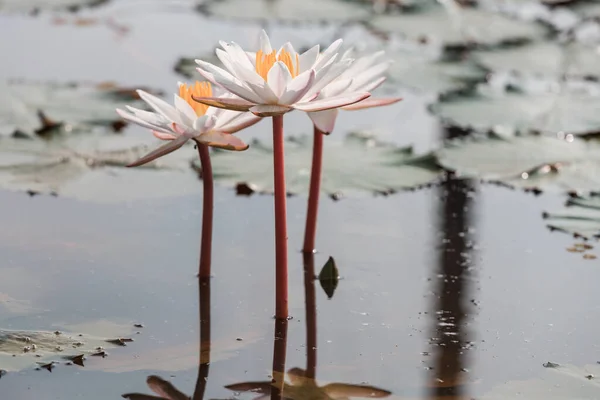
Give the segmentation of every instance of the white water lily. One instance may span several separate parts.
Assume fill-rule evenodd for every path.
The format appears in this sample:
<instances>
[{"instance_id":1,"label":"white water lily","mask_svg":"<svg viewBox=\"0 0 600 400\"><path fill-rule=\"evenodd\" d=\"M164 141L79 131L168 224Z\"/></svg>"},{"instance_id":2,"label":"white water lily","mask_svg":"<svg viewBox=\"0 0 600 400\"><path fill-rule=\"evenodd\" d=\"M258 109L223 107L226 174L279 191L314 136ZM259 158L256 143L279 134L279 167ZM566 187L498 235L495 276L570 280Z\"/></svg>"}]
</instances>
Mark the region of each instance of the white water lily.
<instances>
[{"instance_id":1,"label":"white water lily","mask_svg":"<svg viewBox=\"0 0 600 400\"><path fill-rule=\"evenodd\" d=\"M232 134L258 122L260 118L250 113L243 113L211 107L193 101L191 96L212 96L212 85L207 82L197 82L193 85L188 86L179 82L179 94L174 94L174 106L171 105L159 98L141 90L137 91L139 95L155 112L150 112L127 106L128 112L117 108L117 113L126 120L151 130L156 137L169 142L136 161L128 166L137 166L145 164L180 148L189 140L193 140L200 144L236 151L242 151L247 149L248 145Z\"/></svg>"},{"instance_id":2,"label":"white water lily","mask_svg":"<svg viewBox=\"0 0 600 400\"><path fill-rule=\"evenodd\" d=\"M253 55L243 50L238 44L221 42L222 48L215 51L225 68L223 69L205 61L197 60L198 70L206 79L217 85L221 86L238 97L193 96L194 100L207 105L239 111L249 111L258 116L263 117L281 115L294 109L311 112L331 109L349 105L368 98L371 94L366 91L345 92L341 95L315 98L321 90L351 67L353 60L349 58L338 59L338 52L343 40L338 40L321 53L318 45L301 54L297 53L291 44L287 43L278 50L273 50L267 33L263 31L260 37L260 50Z\"/></svg>"},{"instance_id":3,"label":"white water lily","mask_svg":"<svg viewBox=\"0 0 600 400\"><path fill-rule=\"evenodd\" d=\"M343 96L358 92L370 92L380 86L386 79L385 74L389 68L392 62L388 60L383 59L385 52L380 50L379 52L356 59L351 66L332 82L323 88L318 95L313 101L339 96ZM314 112L309 112L308 115L319 130L327 134L333 131L339 108ZM402 99L398 97L388 98L374 98L372 97L353 104L339 107L344 110L357 110L388 105L395 103ZM352 48L343 54L342 61L350 58Z\"/></svg>"}]
</instances>

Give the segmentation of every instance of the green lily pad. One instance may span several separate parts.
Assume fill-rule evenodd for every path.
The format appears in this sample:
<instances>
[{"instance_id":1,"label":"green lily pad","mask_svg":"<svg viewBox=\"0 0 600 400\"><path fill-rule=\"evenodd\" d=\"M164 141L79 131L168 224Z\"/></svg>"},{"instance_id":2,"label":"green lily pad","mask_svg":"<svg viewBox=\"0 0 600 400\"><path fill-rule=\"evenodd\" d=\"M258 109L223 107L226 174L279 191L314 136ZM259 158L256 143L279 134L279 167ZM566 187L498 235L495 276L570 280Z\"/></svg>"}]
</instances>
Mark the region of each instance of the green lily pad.
<instances>
[{"instance_id":1,"label":"green lily pad","mask_svg":"<svg viewBox=\"0 0 600 400\"><path fill-rule=\"evenodd\" d=\"M343 142L325 139L324 143L323 166L321 190L329 194L370 192L389 193L396 190L413 188L433 182L438 178L439 172L431 155L415 156L411 147L399 148L392 145L379 143L371 137L357 134L349 134ZM215 179L225 184L236 185L242 183L259 192L273 193L273 172L272 147L255 140L247 151L235 154L223 151L214 151L212 159ZM312 141L308 136L291 137L286 140L286 189L290 194L307 193L310 179L312 152Z\"/></svg>"},{"instance_id":2,"label":"green lily pad","mask_svg":"<svg viewBox=\"0 0 600 400\"><path fill-rule=\"evenodd\" d=\"M75 12L84 7L93 7L101 5L108 2L110 0L2 0L0 3L0 11L32 12L42 10L66 10Z\"/></svg>"},{"instance_id":3,"label":"green lily pad","mask_svg":"<svg viewBox=\"0 0 600 400\"><path fill-rule=\"evenodd\" d=\"M588 238L587 239L600 237L600 194L594 193L590 195L581 197L573 197L568 200L564 209L559 211L545 212L543 216L546 221L549 228L555 230L571 234L578 237Z\"/></svg>"},{"instance_id":4,"label":"green lily pad","mask_svg":"<svg viewBox=\"0 0 600 400\"><path fill-rule=\"evenodd\" d=\"M594 47L575 42L562 45L556 42L538 42L529 45L521 46L514 46L486 51L479 51L474 53L476 60L491 71L506 71L532 75L545 76L558 78L565 75L569 77L600 77L600 52Z\"/></svg>"},{"instance_id":5,"label":"green lily pad","mask_svg":"<svg viewBox=\"0 0 600 400\"><path fill-rule=\"evenodd\" d=\"M10 81L0 85L0 137L13 135L22 136L48 136L56 134L78 132L87 132L99 128L112 131L120 131L125 125L121 119L115 112L116 107L122 108L128 104L134 106L141 107L137 93L132 89L117 86L111 83L95 84L65 84Z\"/></svg>"},{"instance_id":6,"label":"green lily pad","mask_svg":"<svg viewBox=\"0 0 600 400\"><path fill-rule=\"evenodd\" d=\"M414 41L439 44L447 48L464 47L474 44L484 46L493 46L505 43L519 42L541 38L547 36L549 30L541 24L517 20L500 14L473 8L463 8L457 6L449 12L443 6L433 3L428 7L424 7L412 12L382 15L375 17L369 21L369 25L376 30L386 32L399 34Z\"/></svg>"},{"instance_id":7,"label":"green lily pad","mask_svg":"<svg viewBox=\"0 0 600 400\"><path fill-rule=\"evenodd\" d=\"M594 83L584 82L566 82L561 88L556 84L545 86L524 85L510 90L502 90L489 87L482 87L474 94L448 96L431 107L431 111L442 118L446 123L465 129L485 132L495 130L525 132L536 132L553 135L560 134L586 135L600 132L600 86Z\"/></svg>"},{"instance_id":8,"label":"green lily pad","mask_svg":"<svg viewBox=\"0 0 600 400\"><path fill-rule=\"evenodd\" d=\"M97 202L118 202L160 196L160 197L180 195L198 191L201 185L196 176L189 168L190 159L195 157L195 152L190 145L142 168L124 168L129 164L148 152L149 148L145 145L132 146L133 138L98 134L99 135L72 136L67 139L47 141L6 138L0 139L0 187L11 190L26 191L31 195L38 194L51 194ZM170 183L157 192L156 186L163 178Z\"/></svg>"},{"instance_id":9,"label":"green lily pad","mask_svg":"<svg viewBox=\"0 0 600 400\"><path fill-rule=\"evenodd\" d=\"M526 380L508 382L495 387L488 393L478 398L482 400L515 400L519 399L536 400L594 400L600 398L600 365L593 364L580 367L569 365L561 365L551 368L543 368L543 372L540 377Z\"/></svg>"},{"instance_id":10,"label":"green lily pad","mask_svg":"<svg viewBox=\"0 0 600 400\"><path fill-rule=\"evenodd\" d=\"M17 371L27 368L33 368L37 366L66 362L78 363L84 356L92 356L102 351L103 348L112 348L117 347L104 338L83 334L77 334L64 332L38 331L18 331L0 330L0 361L4 370L11 371Z\"/></svg>"},{"instance_id":11,"label":"green lily pad","mask_svg":"<svg viewBox=\"0 0 600 400\"><path fill-rule=\"evenodd\" d=\"M304 0L300 1L294 0L206 0L198 6L199 11L211 16L235 19L269 21L278 20L299 22L332 21L345 22L351 20L362 20L368 18L372 12L370 7L352 2L341 0Z\"/></svg>"},{"instance_id":12,"label":"green lily pad","mask_svg":"<svg viewBox=\"0 0 600 400\"><path fill-rule=\"evenodd\" d=\"M588 191L600 188L600 144L596 141L584 141L576 138L571 142L554 138L539 136L527 136L505 137L492 134L484 138L471 138L452 141L436 153L440 165L449 170L455 171L461 176L478 178L490 181L498 181L510 186L528 189L549 189L570 191L575 190Z\"/></svg>"}]
</instances>

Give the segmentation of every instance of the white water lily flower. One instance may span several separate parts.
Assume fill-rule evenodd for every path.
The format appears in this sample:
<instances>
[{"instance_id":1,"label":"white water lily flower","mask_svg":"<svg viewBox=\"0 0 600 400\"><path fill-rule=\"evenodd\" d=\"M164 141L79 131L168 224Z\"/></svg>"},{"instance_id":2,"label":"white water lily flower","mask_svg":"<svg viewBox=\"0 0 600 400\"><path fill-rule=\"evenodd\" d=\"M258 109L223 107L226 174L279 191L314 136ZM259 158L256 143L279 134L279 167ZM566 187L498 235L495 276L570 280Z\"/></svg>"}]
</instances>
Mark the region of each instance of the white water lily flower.
<instances>
[{"instance_id":1,"label":"white water lily flower","mask_svg":"<svg viewBox=\"0 0 600 400\"><path fill-rule=\"evenodd\" d=\"M370 92L381 85L386 79L385 74L389 68L392 62L388 60L381 60L386 52L380 51L371 55L365 56L355 60L350 67L346 70L335 80L323 88L316 98L312 101L318 101L323 98L327 98L345 95L358 92ZM334 128L339 108L315 112L309 112L308 115L319 130L327 134L332 132ZM374 98L372 97L340 108L344 110L356 110L388 105L395 103L402 99L398 97L390 98ZM352 50L350 49L343 55L342 60L348 59Z\"/></svg>"},{"instance_id":2,"label":"white water lily flower","mask_svg":"<svg viewBox=\"0 0 600 400\"><path fill-rule=\"evenodd\" d=\"M193 140L201 144L236 151L242 151L247 149L248 145L232 134L258 122L260 118L250 113L243 113L211 107L193 101L191 96L212 96L212 85L207 82L197 82L193 85L188 86L179 82L179 94L174 94L174 107L159 98L141 90L136 91L139 95L155 112L150 112L127 106L128 112L117 108L117 113L124 119L151 130L156 137L169 142L128 166L137 166L145 164L180 148L189 140Z\"/></svg>"},{"instance_id":3,"label":"white water lily flower","mask_svg":"<svg viewBox=\"0 0 600 400\"><path fill-rule=\"evenodd\" d=\"M249 111L261 117L280 115L295 109L310 112L332 109L352 104L367 98L371 95L367 91L347 92L338 96L322 97L318 100L313 100L322 89L346 71L352 64L350 57L339 61L337 51L342 43L341 39L335 42L320 54L318 45L301 54L297 53L291 44L287 43L277 51L272 48L266 32L262 31L260 38L260 49L253 58L251 53L247 53L238 44L221 42L223 49L217 49L216 53L225 68L225 70L203 60L195 60L199 66L198 71L209 81L224 88L240 98L200 96L192 97L198 102L217 107L240 111Z\"/></svg>"}]
</instances>

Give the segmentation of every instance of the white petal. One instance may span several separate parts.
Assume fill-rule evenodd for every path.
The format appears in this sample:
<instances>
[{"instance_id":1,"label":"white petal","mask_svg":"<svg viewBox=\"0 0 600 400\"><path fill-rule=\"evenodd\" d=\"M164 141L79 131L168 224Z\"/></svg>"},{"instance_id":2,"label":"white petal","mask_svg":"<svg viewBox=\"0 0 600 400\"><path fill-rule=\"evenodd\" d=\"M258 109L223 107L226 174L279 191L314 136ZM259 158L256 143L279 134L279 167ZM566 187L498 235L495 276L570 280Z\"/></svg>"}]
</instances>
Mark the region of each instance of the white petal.
<instances>
[{"instance_id":1,"label":"white petal","mask_svg":"<svg viewBox=\"0 0 600 400\"><path fill-rule=\"evenodd\" d=\"M238 116L225 124L220 124L218 129L215 126L215 129L226 133L235 133L259 122L262 118L258 117L251 113L238 113Z\"/></svg>"},{"instance_id":2,"label":"white petal","mask_svg":"<svg viewBox=\"0 0 600 400\"><path fill-rule=\"evenodd\" d=\"M380 78L373 81L367 83L361 86L354 85L354 81L353 83L352 90L355 91L361 91L370 92L372 91L381 85L386 79L385 75L384 77L380 77Z\"/></svg>"},{"instance_id":3,"label":"white petal","mask_svg":"<svg viewBox=\"0 0 600 400\"><path fill-rule=\"evenodd\" d=\"M261 98L261 103L277 103L278 97L269 86L265 81L254 69L250 70L236 65L237 76L248 86L255 94Z\"/></svg>"},{"instance_id":4,"label":"white petal","mask_svg":"<svg viewBox=\"0 0 600 400\"><path fill-rule=\"evenodd\" d=\"M240 80L224 70L209 63L198 60L195 61L202 67L197 69L201 75L202 75L211 82L223 87L230 92L248 101L255 103L260 103L262 102L261 98L254 93L250 88L245 87L243 83Z\"/></svg>"},{"instance_id":5,"label":"white petal","mask_svg":"<svg viewBox=\"0 0 600 400\"><path fill-rule=\"evenodd\" d=\"M279 104L284 105L294 104L304 97L308 90L310 90L314 82L315 78L315 72L311 69L299 75L290 82L285 89L279 100Z\"/></svg>"},{"instance_id":6,"label":"white petal","mask_svg":"<svg viewBox=\"0 0 600 400\"><path fill-rule=\"evenodd\" d=\"M234 42L226 43L224 46L225 51L228 53L233 63L249 69L254 69L254 66L250 60L246 52L242 48L241 46Z\"/></svg>"},{"instance_id":7,"label":"white petal","mask_svg":"<svg viewBox=\"0 0 600 400\"><path fill-rule=\"evenodd\" d=\"M272 53L273 50L271 45L270 40L265 30L263 29L260 34L260 47L262 51L264 54L268 54Z\"/></svg>"},{"instance_id":8,"label":"white petal","mask_svg":"<svg viewBox=\"0 0 600 400\"><path fill-rule=\"evenodd\" d=\"M305 96L305 99L319 92L334 80L338 78L343 71L351 65L352 61L347 59L334 63L318 72L312 87Z\"/></svg>"},{"instance_id":9,"label":"white petal","mask_svg":"<svg viewBox=\"0 0 600 400\"><path fill-rule=\"evenodd\" d=\"M299 56L299 67L298 65L299 74L304 72L312 68L316 61L319 55L320 47L319 45L316 45L311 48L300 55Z\"/></svg>"},{"instance_id":10,"label":"white petal","mask_svg":"<svg viewBox=\"0 0 600 400\"><path fill-rule=\"evenodd\" d=\"M352 85L353 81L352 79L336 79L324 88L322 92L324 97L330 97L337 96L343 93L349 89Z\"/></svg>"},{"instance_id":11,"label":"white petal","mask_svg":"<svg viewBox=\"0 0 600 400\"><path fill-rule=\"evenodd\" d=\"M256 104L245 100L239 98L225 97L200 97L192 96L193 99L198 102L204 104L214 107L237 111L247 111Z\"/></svg>"},{"instance_id":12,"label":"white petal","mask_svg":"<svg viewBox=\"0 0 600 400\"><path fill-rule=\"evenodd\" d=\"M325 65L326 65L329 60L336 55L337 55L337 51L343 43L343 39L339 39L334 42L322 53L313 68L317 71Z\"/></svg>"},{"instance_id":13,"label":"white petal","mask_svg":"<svg viewBox=\"0 0 600 400\"><path fill-rule=\"evenodd\" d=\"M274 105L257 105L249 109L253 114L260 117L269 117L283 114L288 112L292 110L292 108L288 106Z\"/></svg>"},{"instance_id":14,"label":"white petal","mask_svg":"<svg viewBox=\"0 0 600 400\"><path fill-rule=\"evenodd\" d=\"M128 113L126 111L119 109L115 110L120 116L126 120L148 129L155 130L165 133L170 133L170 131L166 129L163 125L155 125L136 116Z\"/></svg>"},{"instance_id":15,"label":"white petal","mask_svg":"<svg viewBox=\"0 0 600 400\"><path fill-rule=\"evenodd\" d=\"M153 109L160 114L171 121L181 123L179 116L175 108L161 99L150 94L142 90L137 90L137 92L142 99Z\"/></svg>"},{"instance_id":16,"label":"white petal","mask_svg":"<svg viewBox=\"0 0 600 400\"><path fill-rule=\"evenodd\" d=\"M384 106L396 103L402 100L402 98L397 97L395 98L369 98L359 102L346 106L341 109L350 111L363 109Z\"/></svg>"},{"instance_id":17,"label":"white petal","mask_svg":"<svg viewBox=\"0 0 600 400\"><path fill-rule=\"evenodd\" d=\"M289 53L293 61L297 60L296 59L297 54L298 55L293 46L290 42L286 42L281 48L278 53L278 57L280 53L281 55L281 51L284 50Z\"/></svg>"},{"instance_id":18,"label":"white petal","mask_svg":"<svg viewBox=\"0 0 600 400\"><path fill-rule=\"evenodd\" d=\"M353 80L353 87L358 88L371 83L379 79L388 69L391 64L390 62L386 62L379 64L375 65L367 69L361 73L355 76Z\"/></svg>"},{"instance_id":19,"label":"white petal","mask_svg":"<svg viewBox=\"0 0 600 400\"><path fill-rule=\"evenodd\" d=\"M184 124L188 126L192 126L193 122L197 117L195 110L183 99L178 95L174 93L174 103L175 107L179 114L181 120Z\"/></svg>"},{"instance_id":20,"label":"white petal","mask_svg":"<svg viewBox=\"0 0 600 400\"><path fill-rule=\"evenodd\" d=\"M235 70L233 66L233 63L229 54L225 51L221 49L216 49L216 54L218 58L226 69L232 74L235 74Z\"/></svg>"},{"instance_id":21,"label":"white petal","mask_svg":"<svg viewBox=\"0 0 600 400\"><path fill-rule=\"evenodd\" d=\"M193 128L196 133L203 133L209 131L215 126L216 122L216 118L212 116L208 116L204 115L204 116L197 117L193 123Z\"/></svg>"},{"instance_id":22,"label":"white petal","mask_svg":"<svg viewBox=\"0 0 600 400\"><path fill-rule=\"evenodd\" d=\"M270 69L267 75L267 81L269 86L277 97L280 98L284 92L287 86L292 79L291 73L286 65L282 61L277 61Z\"/></svg>"},{"instance_id":23,"label":"white petal","mask_svg":"<svg viewBox=\"0 0 600 400\"><path fill-rule=\"evenodd\" d=\"M126 107L128 111L129 111L134 115L139 118L151 124L156 125L164 125L169 123L170 121L160 114L153 112L148 111L135 108L127 105Z\"/></svg>"},{"instance_id":24,"label":"white petal","mask_svg":"<svg viewBox=\"0 0 600 400\"><path fill-rule=\"evenodd\" d=\"M194 139L203 144L213 147L230 150L237 151L242 151L248 149L248 145L234 135L221 132L213 131L209 131L211 132L203 133Z\"/></svg>"},{"instance_id":25,"label":"white petal","mask_svg":"<svg viewBox=\"0 0 600 400\"><path fill-rule=\"evenodd\" d=\"M330 109L343 107L363 100L370 97L370 93L358 92L360 93L356 93L346 94L339 96L317 100L311 102L299 103L293 106L293 108L303 111L313 112L317 111L321 111Z\"/></svg>"},{"instance_id":26,"label":"white petal","mask_svg":"<svg viewBox=\"0 0 600 400\"><path fill-rule=\"evenodd\" d=\"M372 66L384 56L385 52L383 51L379 51L375 53L368 56L363 57L356 59L350 68L346 72L343 77L354 77L359 74L365 71Z\"/></svg>"},{"instance_id":27,"label":"white petal","mask_svg":"<svg viewBox=\"0 0 600 400\"><path fill-rule=\"evenodd\" d=\"M335 126L336 119L339 113L339 109L332 109L323 111L315 112L309 112L307 113L310 118L315 126L323 133L328 134L332 132Z\"/></svg>"},{"instance_id":28,"label":"white petal","mask_svg":"<svg viewBox=\"0 0 600 400\"><path fill-rule=\"evenodd\" d=\"M189 138L185 136L181 136L161 146L157 149L151 152L145 156L134 162L128 165L128 167L134 167L142 165L152 161L156 159L172 152L182 147Z\"/></svg>"}]
</instances>

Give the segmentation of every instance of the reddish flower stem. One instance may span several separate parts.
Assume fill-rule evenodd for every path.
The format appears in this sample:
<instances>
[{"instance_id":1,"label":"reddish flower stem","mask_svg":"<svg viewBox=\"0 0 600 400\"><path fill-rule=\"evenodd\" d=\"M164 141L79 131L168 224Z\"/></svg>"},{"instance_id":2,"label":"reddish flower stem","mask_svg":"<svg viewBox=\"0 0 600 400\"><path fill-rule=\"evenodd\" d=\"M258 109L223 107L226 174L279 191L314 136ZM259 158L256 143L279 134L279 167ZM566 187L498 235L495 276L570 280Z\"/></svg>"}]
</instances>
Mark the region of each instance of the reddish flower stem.
<instances>
[{"instance_id":1,"label":"reddish flower stem","mask_svg":"<svg viewBox=\"0 0 600 400\"><path fill-rule=\"evenodd\" d=\"M313 147L312 164L308 202L303 250L303 253L313 253L315 250L315 243L317 220L320 189L322 168L323 138L324 134L314 125L314 134Z\"/></svg>"},{"instance_id":2,"label":"reddish flower stem","mask_svg":"<svg viewBox=\"0 0 600 400\"><path fill-rule=\"evenodd\" d=\"M199 317L200 325L199 348L199 367L195 390L192 400L203 400L207 382L210 367L211 339L211 308L210 277L199 279Z\"/></svg>"},{"instance_id":3,"label":"reddish flower stem","mask_svg":"<svg viewBox=\"0 0 600 400\"><path fill-rule=\"evenodd\" d=\"M276 311L275 316L279 319L286 319L288 316L288 277L287 254L287 225L285 173L284 152L283 121L283 115L273 116L274 173L275 238L276 256Z\"/></svg>"},{"instance_id":4,"label":"reddish flower stem","mask_svg":"<svg viewBox=\"0 0 600 400\"><path fill-rule=\"evenodd\" d=\"M201 236L201 243L199 269L199 278L204 279L210 278L211 272L211 258L212 236L213 214L213 174L208 146L198 143L197 145L202 169L203 191L202 229Z\"/></svg>"},{"instance_id":5,"label":"reddish flower stem","mask_svg":"<svg viewBox=\"0 0 600 400\"><path fill-rule=\"evenodd\" d=\"M285 370L287 347L287 343L288 319L276 319L275 324L273 358L272 383L271 400L281 400L286 398L284 393L285 379Z\"/></svg>"}]
</instances>

